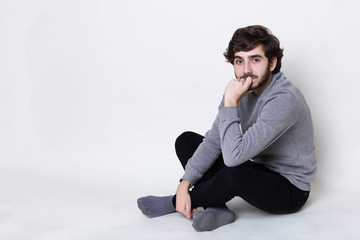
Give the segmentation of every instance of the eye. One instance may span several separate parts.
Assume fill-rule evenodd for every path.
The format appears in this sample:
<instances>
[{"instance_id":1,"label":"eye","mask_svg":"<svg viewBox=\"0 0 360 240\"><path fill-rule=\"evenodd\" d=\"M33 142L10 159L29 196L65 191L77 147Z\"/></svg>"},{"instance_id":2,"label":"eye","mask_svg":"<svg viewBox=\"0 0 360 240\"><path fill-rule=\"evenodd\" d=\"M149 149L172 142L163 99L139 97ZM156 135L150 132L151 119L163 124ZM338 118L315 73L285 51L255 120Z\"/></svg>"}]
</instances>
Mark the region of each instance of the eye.
<instances>
[{"instance_id":1,"label":"eye","mask_svg":"<svg viewBox=\"0 0 360 240\"><path fill-rule=\"evenodd\" d=\"M254 58L253 61L255 63L260 62L260 59L258 58Z\"/></svg>"},{"instance_id":2,"label":"eye","mask_svg":"<svg viewBox=\"0 0 360 240\"><path fill-rule=\"evenodd\" d=\"M235 60L235 64L240 64L244 62L241 60Z\"/></svg>"}]
</instances>

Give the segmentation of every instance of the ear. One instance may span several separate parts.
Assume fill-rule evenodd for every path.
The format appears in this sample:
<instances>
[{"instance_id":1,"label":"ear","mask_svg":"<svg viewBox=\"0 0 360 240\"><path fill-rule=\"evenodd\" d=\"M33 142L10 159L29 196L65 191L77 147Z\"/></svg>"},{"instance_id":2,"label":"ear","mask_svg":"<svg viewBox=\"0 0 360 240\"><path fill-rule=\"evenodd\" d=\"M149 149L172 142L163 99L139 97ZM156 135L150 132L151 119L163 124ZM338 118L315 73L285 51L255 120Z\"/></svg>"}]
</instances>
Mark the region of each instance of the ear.
<instances>
[{"instance_id":1,"label":"ear","mask_svg":"<svg viewBox=\"0 0 360 240\"><path fill-rule=\"evenodd\" d=\"M278 58L274 57L271 59L270 66L270 71L272 72L275 68L277 64L277 59Z\"/></svg>"}]
</instances>

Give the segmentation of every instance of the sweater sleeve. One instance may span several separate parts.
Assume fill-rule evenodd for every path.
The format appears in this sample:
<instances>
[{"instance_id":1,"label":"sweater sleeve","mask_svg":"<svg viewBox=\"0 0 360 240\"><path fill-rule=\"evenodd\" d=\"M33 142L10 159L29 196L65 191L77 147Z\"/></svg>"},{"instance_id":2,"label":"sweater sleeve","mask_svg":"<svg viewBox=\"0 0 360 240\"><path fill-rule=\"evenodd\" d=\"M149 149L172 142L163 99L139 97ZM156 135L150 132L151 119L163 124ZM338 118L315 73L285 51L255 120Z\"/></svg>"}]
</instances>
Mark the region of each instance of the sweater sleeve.
<instances>
[{"instance_id":1,"label":"sweater sleeve","mask_svg":"<svg viewBox=\"0 0 360 240\"><path fill-rule=\"evenodd\" d=\"M212 125L212 128L206 132L205 137L193 155L189 160L185 168L185 173L181 179L188 180L193 186L204 174L214 163L218 158L221 152L221 146L219 132L219 115L217 115ZM219 106L221 107L224 105L222 104Z\"/></svg>"},{"instance_id":2,"label":"sweater sleeve","mask_svg":"<svg viewBox=\"0 0 360 240\"><path fill-rule=\"evenodd\" d=\"M224 107L219 109L219 128L221 147L225 165L231 167L237 166L261 153L265 149L275 141L292 126L297 122L298 114L296 107L296 101L293 95L289 92L281 92L266 101L260 110L259 115L255 123L242 134L240 120L241 110L236 107Z\"/></svg>"}]
</instances>

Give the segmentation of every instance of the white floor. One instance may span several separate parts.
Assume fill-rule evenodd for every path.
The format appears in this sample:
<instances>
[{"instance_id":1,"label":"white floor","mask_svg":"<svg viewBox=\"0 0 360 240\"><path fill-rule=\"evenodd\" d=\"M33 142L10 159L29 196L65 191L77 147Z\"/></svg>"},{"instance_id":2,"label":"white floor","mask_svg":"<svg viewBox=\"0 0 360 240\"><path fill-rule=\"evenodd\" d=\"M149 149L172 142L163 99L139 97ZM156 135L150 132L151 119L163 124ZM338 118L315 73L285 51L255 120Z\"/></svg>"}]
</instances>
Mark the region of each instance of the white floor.
<instances>
[{"instance_id":1,"label":"white floor","mask_svg":"<svg viewBox=\"0 0 360 240\"><path fill-rule=\"evenodd\" d=\"M145 174L143 179L106 186L101 184L77 183L73 180L48 176L41 176L9 169L0 175L2 193L0 197L0 240L16 240L20 239L33 240L81 240L146 239L214 239L256 239L299 239L359 239L360 213L360 191L331 191L314 193L303 210L295 214L289 215L271 215L258 210L238 198L229 202L228 206L236 212L237 216L236 222L211 232L199 233L192 229L191 221L176 213L153 219L146 218L137 208L136 199L140 196L151 193L163 195L172 191L175 182L156 186L151 189Z\"/></svg>"}]
</instances>

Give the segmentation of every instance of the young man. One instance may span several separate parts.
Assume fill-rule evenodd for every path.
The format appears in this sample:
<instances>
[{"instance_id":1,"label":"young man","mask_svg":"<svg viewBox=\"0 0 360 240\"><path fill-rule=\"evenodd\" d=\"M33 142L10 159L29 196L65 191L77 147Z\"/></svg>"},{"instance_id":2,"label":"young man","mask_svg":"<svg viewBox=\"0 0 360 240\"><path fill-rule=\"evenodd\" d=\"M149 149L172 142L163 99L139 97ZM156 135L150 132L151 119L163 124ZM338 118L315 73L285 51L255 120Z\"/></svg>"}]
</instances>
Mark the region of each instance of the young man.
<instances>
[{"instance_id":1,"label":"young man","mask_svg":"<svg viewBox=\"0 0 360 240\"><path fill-rule=\"evenodd\" d=\"M234 34L224 55L228 61L233 65L236 79L231 80L226 86L223 99L212 127L204 137L192 132L186 132L179 136L175 145L177 154L185 170L175 196L156 197L149 196L138 199L138 205L141 211L149 217L155 217L177 211L189 218L193 215L193 228L198 231L209 231L234 221L236 215L224 204L237 195L259 209L276 214L297 212L307 201L310 190L310 183L314 180L316 173L316 163L313 136L313 129L310 111L302 94L280 71L283 51L277 38L271 34L270 29L257 25L238 29ZM195 211L199 207L204 207L205 211Z\"/></svg>"}]
</instances>

